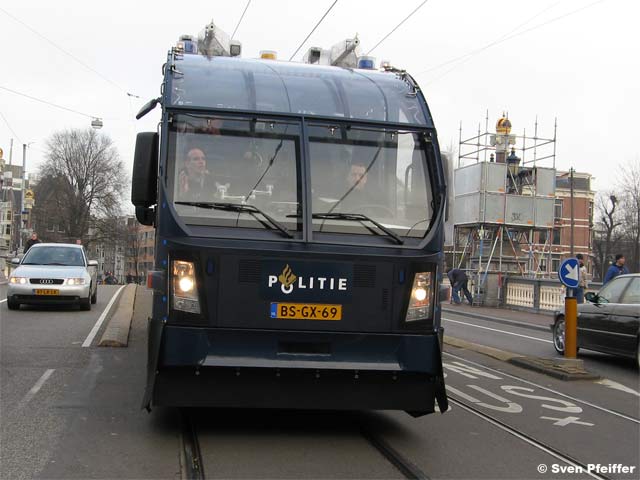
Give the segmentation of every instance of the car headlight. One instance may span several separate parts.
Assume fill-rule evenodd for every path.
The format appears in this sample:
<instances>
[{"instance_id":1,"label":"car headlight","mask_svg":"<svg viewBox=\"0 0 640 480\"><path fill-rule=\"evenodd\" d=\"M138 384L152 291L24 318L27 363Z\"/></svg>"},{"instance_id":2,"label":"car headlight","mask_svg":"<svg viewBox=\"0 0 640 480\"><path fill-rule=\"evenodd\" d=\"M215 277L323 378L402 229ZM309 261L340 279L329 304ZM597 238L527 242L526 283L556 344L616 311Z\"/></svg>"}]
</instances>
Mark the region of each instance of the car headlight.
<instances>
[{"instance_id":1,"label":"car headlight","mask_svg":"<svg viewBox=\"0 0 640 480\"><path fill-rule=\"evenodd\" d=\"M407 322L422 320L429 318L431 313L432 283L432 276L431 272L420 272L415 274L408 308L405 320Z\"/></svg>"},{"instance_id":2,"label":"car headlight","mask_svg":"<svg viewBox=\"0 0 640 480\"><path fill-rule=\"evenodd\" d=\"M199 300L195 272L195 266L194 262L175 260L172 263L172 304L174 309L191 313L200 314L200 309Z\"/></svg>"},{"instance_id":3,"label":"car headlight","mask_svg":"<svg viewBox=\"0 0 640 480\"><path fill-rule=\"evenodd\" d=\"M79 285L84 285L85 283L85 279L83 278L69 278L66 280L66 284L70 286Z\"/></svg>"},{"instance_id":4,"label":"car headlight","mask_svg":"<svg viewBox=\"0 0 640 480\"><path fill-rule=\"evenodd\" d=\"M12 284L18 284L23 285L28 283L28 279L24 277L16 277L12 276L11 278L10 276L9 282Z\"/></svg>"}]
</instances>

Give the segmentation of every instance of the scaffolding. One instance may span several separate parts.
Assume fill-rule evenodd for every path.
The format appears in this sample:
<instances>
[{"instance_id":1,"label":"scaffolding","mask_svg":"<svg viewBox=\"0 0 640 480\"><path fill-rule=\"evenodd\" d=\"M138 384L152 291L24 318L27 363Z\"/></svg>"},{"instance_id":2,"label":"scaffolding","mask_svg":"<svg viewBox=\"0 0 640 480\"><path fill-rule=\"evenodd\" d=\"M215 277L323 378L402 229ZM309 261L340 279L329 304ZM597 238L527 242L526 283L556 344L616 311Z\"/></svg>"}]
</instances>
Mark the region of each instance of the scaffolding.
<instances>
[{"instance_id":1,"label":"scaffolding","mask_svg":"<svg viewBox=\"0 0 640 480\"><path fill-rule=\"evenodd\" d=\"M511 123L506 114L498 120L495 132L489 131L489 116L487 111L484 132L478 124L477 135L464 139L461 124L460 131L457 166L454 172L454 193L453 266L467 271L473 282L476 301L488 305L497 304L502 283L502 275L506 273L532 278L549 278L552 273L552 245L554 221L556 171L555 167L557 122L554 122L553 138L539 137L537 117L534 125L533 136L527 136L526 128L521 135L511 134Z\"/></svg>"}]
</instances>

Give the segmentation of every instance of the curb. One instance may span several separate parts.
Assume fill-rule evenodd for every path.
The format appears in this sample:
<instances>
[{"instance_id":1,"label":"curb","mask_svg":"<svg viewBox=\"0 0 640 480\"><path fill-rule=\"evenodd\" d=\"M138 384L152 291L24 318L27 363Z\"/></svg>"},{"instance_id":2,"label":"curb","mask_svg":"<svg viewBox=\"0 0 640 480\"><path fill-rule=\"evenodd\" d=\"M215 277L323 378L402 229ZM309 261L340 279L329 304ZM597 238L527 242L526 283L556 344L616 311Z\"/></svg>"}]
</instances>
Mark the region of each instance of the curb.
<instances>
[{"instance_id":1,"label":"curb","mask_svg":"<svg viewBox=\"0 0 640 480\"><path fill-rule=\"evenodd\" d=\"M444 344L473 351L483 354L502 361L508 362L512 359L521 356L514 353L470 342L446 335L444 337Z\"/></svg>"},{"instance_id":2,"label":"curb","mask_svg":"<svg viewBox=\"0 0 640 480\"><path fill-rule=\"evenodd\" d=\"M442 314L449 313L456 315L465 316L494 322L533 330L549 332L549 326L545 326L506 319L498 317L493 317L473 312L459 311L453 310L455 309L442 308ZM550 319L550 324L553 324L553 316Z\"/></svg>"},{"instance_id":3,"label":"curb","mask_svg":"<svg viewBox=\"0 0 640 480\"><path fill-rule=\"evenodd\" d=\"M461 348L480 353L504 362L523 368L535 371L564 381L583 380L596 380L601 378L600 376L592 373L584 369L584 365L582 361L566 361L563 359L556 359L526 356L482 345L445 335L444 338L444 343L454 347Z\"/></svg>"},{"instance_id":4,"label":"curb","mask_svg":"<svg viewBox=\"0 0 640 480\"><path fill-rule=\"evenodd\" d=\"M128 284L125 288L119 300L117 307L106 328L97 346L104 347L127 347L129 334L132 319L137 286L134 284Z\"/></svg>"}]
</instances>

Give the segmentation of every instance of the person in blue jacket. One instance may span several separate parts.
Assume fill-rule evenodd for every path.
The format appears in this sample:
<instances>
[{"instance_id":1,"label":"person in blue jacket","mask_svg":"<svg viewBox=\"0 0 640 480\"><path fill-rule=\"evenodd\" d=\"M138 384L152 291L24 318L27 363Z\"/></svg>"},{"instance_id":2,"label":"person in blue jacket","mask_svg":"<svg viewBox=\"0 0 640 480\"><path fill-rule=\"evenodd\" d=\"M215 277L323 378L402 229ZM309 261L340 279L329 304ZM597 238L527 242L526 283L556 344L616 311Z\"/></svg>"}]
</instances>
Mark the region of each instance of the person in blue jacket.
<instances>
[{"instance_id":1,"label":"person in blue jacket","mask_svg":"<svg viewBox=\"0 0 640 480\"><path fill-rule=\"evenodd\" d=\"M621 254L617 254L615 257L615 262L611 265L607 271L603 280L603 285L619 275L630 273L628 269L625 265L625 257Z\"/></svg>"}]
</instances>

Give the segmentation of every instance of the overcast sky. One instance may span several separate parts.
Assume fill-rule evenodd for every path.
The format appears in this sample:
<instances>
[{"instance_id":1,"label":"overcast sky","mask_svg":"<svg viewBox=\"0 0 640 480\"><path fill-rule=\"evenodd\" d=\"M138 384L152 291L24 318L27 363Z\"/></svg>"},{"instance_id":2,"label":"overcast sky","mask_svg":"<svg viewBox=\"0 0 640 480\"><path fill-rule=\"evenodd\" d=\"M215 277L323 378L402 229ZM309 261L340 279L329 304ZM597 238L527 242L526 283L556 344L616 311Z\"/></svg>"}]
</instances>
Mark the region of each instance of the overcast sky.
<instances>
[{"instance_id":1,"label":"overcast sky","mask_svg":"<svg viewBox=\"0 0 640 480\"><path fill-rule=\"evenodd\" d=\"M488 110L491 129L503 111L508 111L516 134L531 133L537 115L540 136L553 136L554 118L558 119L557 168L591 172L597 179L595 187L604 191L615 183L621 164L639 158L640 66L640 37L638 30L640 3L634 0L520 0L516 1L430 0L371 54L413 74L423 89L437 125L441 146L457 145L460 121L465 136L472 136ZM0 86L11 89L104 119L104 132L113 138L130 173L136 132L154 130L159 117L159 109L138 122L133 117L143 103L159 94L162 62L181 33L195 34L212 19L231 35L246 4L246 0L139 1L112 0L108 2L35 0L26 2L0 2L0 8L25 23L109 80L87 69L0 10L0 42L3 46ZM256 57L261 49L276 49L280 59L287 60L334 0L252 0L235 37L243 43L243 57ZM0 144L8 161L10 137L15 139L13 162L22 162L22 143L36 142L28 150L27 171L35 171L44 158L46 138L58 129L88 127L91 119L29 100L0 89L0 132ZM419 0L340 0L298 54L297 61L310 45L326 47L358 33L364 50L368 50L423 1ZM477 51L508 34L517 36L480 51ZM444 66L439 66L475 50L474 54ZM141 99L129 98L125 91L139 95Z\"/></svg>"}]
</instances>

